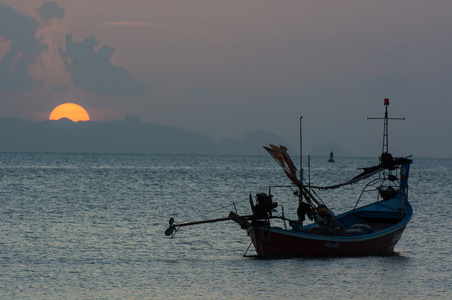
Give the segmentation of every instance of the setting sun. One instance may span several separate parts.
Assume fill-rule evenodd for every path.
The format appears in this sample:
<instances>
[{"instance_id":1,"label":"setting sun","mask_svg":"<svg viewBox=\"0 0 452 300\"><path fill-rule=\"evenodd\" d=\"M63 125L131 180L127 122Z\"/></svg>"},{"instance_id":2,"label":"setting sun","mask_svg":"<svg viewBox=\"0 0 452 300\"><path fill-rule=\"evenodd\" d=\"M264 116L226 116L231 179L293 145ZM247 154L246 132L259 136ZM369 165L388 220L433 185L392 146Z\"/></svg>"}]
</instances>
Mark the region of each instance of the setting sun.
<instances>
[{"instance_id":1,"label":"setting sun","mask_svg":"<svg viewBox=\"0 0 452 300\"><path fill-rule=\"evenodd\" d=\"M84 121L89 121L90 119L88 112L81 106L77 104L73 103L64 103L54 108L49 117L49 120L59 120L62 118L67 118L73 121L73 122Z\"/></svg>"}]
</instances>

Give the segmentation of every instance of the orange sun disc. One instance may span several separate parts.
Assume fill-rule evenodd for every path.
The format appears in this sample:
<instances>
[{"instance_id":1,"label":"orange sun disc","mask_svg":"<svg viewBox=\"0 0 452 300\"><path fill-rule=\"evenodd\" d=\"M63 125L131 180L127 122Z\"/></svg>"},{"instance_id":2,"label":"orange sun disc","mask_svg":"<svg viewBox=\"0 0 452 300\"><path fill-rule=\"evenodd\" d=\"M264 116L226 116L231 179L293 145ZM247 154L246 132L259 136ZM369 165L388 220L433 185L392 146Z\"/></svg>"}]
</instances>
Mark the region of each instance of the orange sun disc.
<instances>
[{"instance_id":1,"label":"orange sun disc","mask_svg":"<svg viewBox=\"0 0 452 300\"><path fill-rule=\"evenodd\" d=\"M67 118L73 121L73 122L84 121L89 121L90 119L88 112L81 106L77 104L73 103L64 103L54 108L49 117L49 120L59 120L63 118Z\"/></svg>"}]
</instances>

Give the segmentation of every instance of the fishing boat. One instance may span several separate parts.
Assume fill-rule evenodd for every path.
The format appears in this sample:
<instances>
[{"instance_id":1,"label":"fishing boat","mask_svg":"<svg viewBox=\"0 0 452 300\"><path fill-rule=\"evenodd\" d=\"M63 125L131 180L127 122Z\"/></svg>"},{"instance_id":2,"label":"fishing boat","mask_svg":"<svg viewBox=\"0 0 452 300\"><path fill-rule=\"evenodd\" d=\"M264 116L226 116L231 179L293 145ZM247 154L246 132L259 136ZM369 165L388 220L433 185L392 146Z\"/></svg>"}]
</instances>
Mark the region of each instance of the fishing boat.
<instances>
[{"instance_id":1,"label":"fishing boat","mask_svg":"<svg viewBox=\"0 0 452 300\"><path fill-rule=\"evenodd\" d=\"M346 182L330 186L314 186L304 180L300 161L300 171L298 171L288 153L286 147L273 145L264 148L284 170L298 199L297 220L290 220L283 215L277 215L275 210L278 205L273 199L270 188L268 193L259 193L255 197L249 196L251 211L250 215L240 215L236 212L230 212L228 217L218 219L176 224L171 217L166 235L173 236L180 227L199 224L232 220L240 225L250 238L258 257L300 257L384 255L393 253L395 246L400 239L412 216L413 211L408 199L408 183L409 171L412 161L409 156L405 157L393 157L388 151L388 120L393 119L403 120L405 118L388 118L389 99L384 99L385 113L384 118L367 118L384 120L383 146L378 165L362 168L361 173ZM365 179L369 180L357 200L355 207L351 210L336 216L320 198L316 191L323 190L333 190L344 186L353 184ZM375 192L375 199L372 203L359 207L358 205L363 195L369 191ZM304 225L306 217L311 220L312 224ZM282 221L290 226L278 226ZM301 117L300 119L300 137L301 135Z\"/></svg>"}]
</instances>

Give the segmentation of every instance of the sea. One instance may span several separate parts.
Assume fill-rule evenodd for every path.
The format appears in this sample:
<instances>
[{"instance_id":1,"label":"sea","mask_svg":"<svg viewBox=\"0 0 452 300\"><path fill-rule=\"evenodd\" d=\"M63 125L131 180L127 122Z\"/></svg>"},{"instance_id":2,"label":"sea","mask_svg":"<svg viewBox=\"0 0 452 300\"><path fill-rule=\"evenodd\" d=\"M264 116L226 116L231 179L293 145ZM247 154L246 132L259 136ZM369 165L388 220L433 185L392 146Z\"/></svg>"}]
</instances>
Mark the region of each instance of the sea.
<instances>
[{"instance_id":1,"label":"sea","mask_svg":"<svg viewBox=\"0 0 452 300\"><path fill-rule=\"evenodd\" d=\"M288 218L296 219L297 200L283 171L270 156L160 155L25 153L0 153L0 299L452 299L452 245L451 236L452 159L413 158L409 182L409 198L414 210L414 214L393 254L385 256L310 258L258 259L244 230L236 223L228 221L181 227L172 238L164 234L170 218L180 223L227 217L230 211L250 214L249 195L270 191L278 205L277 210ZM350 158L336 157L336 162L328 164L326 156L303 158L303 176L314 185L327 185L344 182L361 172L358 168L376 165L379 158ZM336 190L319 192L319 197L337 214L353 208L365 184L359 183ZM375 200L366 195L361 197L359 205Z\"/></svg>"}]
</instances>

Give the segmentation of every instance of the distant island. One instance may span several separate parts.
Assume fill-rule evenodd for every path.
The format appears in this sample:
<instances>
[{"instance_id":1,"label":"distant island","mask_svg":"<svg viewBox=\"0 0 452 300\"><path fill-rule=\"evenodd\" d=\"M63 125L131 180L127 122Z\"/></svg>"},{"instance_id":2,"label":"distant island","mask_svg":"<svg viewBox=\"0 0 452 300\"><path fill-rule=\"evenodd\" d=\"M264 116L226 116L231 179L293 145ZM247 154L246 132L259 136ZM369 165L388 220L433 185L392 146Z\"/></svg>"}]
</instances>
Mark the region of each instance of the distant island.
<instances>
[{"instance_id":1,"label":"distant island","mask_svg":"<svg viewBox=\"0 0 452 300\"><path fill-rule=\"evenodd\" d=\"M213 138L191 132L177 127L163 126L152 123L144 123L134 116L126 116L123 121L98 122L87 121L73 122L67 118L54 121L33 122L16 118L0 118L0 152L44 152L77 153L138 153L161 154L220 154L243 155L266 155L262 147L270 143L288 145L280 136L268 131L255 131L247 134L244 141L229 139L217 141Z\"/></svg>"}]
</instances>

